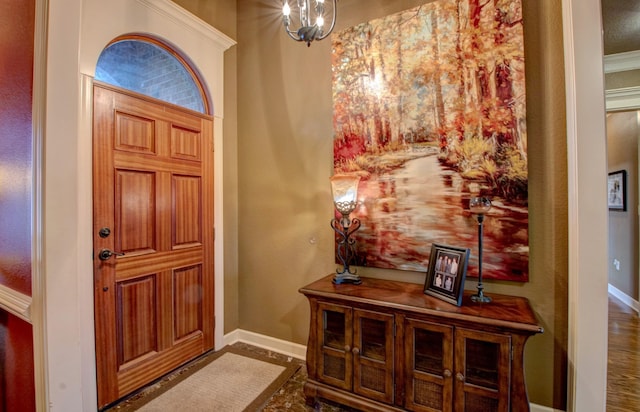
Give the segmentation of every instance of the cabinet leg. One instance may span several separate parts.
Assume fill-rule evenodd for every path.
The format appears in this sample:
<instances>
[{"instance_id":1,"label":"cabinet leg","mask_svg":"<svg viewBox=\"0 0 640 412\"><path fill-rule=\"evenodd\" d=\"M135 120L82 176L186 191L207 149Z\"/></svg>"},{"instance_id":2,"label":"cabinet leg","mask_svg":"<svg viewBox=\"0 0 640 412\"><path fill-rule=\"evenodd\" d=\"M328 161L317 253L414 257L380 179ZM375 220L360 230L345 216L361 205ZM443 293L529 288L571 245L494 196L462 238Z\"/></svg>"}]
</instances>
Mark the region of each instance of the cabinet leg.
<instances>
[{"instance_id":1,"label":"cabinet leg","mask_svg":"<svg viewBox=\"0 0 640 412\"><path fill-rule=\"evenodd\" d=\"M316 404L317 391L315 387L316 386L311 385L307 382L303 387L303 391L305 398L306 404L311 407L315 408Z\"/></svg>"}]
</instances>

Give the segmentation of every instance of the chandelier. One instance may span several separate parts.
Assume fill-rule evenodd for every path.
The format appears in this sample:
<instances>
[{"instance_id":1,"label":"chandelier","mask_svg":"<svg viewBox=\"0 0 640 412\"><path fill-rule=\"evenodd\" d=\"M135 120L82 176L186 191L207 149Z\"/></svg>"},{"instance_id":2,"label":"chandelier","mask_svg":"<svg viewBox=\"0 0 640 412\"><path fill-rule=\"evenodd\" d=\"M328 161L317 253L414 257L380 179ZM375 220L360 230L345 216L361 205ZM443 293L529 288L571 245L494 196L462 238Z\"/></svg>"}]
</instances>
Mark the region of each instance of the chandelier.
<instances>
[{"instance_id":1,"label":"chandelier","mask_svg":"<svg viewBox=\"0 0 640 412\"><path fill-rule=\"evenodd\" d=\"M289 0L285 0L283 8L283 21L286 32L293 39L297 41L305 41L308 47L313 40L321 40L328 36L332 31L335 25L336 19L336 0L296 0L299 14L299 18L291 17L291 8L289 5ZM331 21L328 30L325 31L325 17L331 15ZM315 2L315 8L311 7L311 2ZM292 28L292 22L294 27L298 28Z\"/></svg>"}]
</instances>

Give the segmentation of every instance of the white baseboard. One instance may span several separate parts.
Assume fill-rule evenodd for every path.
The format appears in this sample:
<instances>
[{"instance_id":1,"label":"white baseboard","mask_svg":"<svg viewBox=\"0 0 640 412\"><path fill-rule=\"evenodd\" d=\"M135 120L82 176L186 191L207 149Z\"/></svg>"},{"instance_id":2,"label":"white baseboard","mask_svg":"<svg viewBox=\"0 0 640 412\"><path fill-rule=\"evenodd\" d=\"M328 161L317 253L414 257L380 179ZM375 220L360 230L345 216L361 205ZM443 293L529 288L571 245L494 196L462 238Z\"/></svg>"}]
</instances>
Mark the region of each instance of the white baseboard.
<instances>
[{"instance_id":1,"label":"white baseboard","mask_svg":"<svg viewBox=\"0 0 640 412\"><path fill-rule=\"evenodd\" d=\"M302 360L306 360L306 346L290 342L248 331L239 329L234 330L234 331L224 335L224 345L230 345L237 342L241 342L253 345L258 347L276 352ZM530 404L530 412L565 412L558 410L535 404Z\"/></svg>"},{"instance_id":2,"label":"white baseboard","mask_svg":"<svg viewBox=\"0 0 640 412\"><path fill-rule=\"evenodd\" d=\"M253 345L258 347L276 352L299 359L304 360L306 359L306 346L282 340L268 336L240 329L237 329L224 336L224 345L230 345L237 342L242 342Z\"/></svg>"},{"instance_id":3,"label":"white baseboard","mask_svg":"<svg viewBox=\"0 0 640 412\"><path fill-rule=\"evenodd\" d=\"M626 305L640 314L640 303L617 288L611 284L608 284L608 292L612 295L620 300Z\"/></svg>"},{"instance_id":4,"label":"white baseboard","mask_svg":"<svg viewBox=\"0 0 640 412\"><path fill-rule=\"evenodd\" d=\"M564 411L547 407L531 403L530 406L530 412L564 412Z\"/></svg>"}]
</instances>

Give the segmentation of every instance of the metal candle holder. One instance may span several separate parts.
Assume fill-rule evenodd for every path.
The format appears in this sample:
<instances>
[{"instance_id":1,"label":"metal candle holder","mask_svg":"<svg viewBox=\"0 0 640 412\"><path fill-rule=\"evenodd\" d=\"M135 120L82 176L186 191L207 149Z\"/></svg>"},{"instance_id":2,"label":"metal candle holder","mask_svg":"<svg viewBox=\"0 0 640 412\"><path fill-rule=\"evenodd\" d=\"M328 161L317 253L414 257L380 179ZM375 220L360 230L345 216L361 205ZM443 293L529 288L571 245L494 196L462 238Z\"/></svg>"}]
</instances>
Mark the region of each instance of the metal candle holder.
<instances>
[{"instance_id":1,"label":"metal candle holder","mask_svg":"<svg viewBox=\"0 0 640 412\"><path fill-rule=\"evenodd\" d=\"M473 302L480 302L487 303L493 300L489 297L484 295L483 291L484 287L482 281L482 271L483 249L483 227L484 215L491 209L491 203L488 197L474 197L470 199L469 208L471 212L477 214L478 228L478 286L477 284L478 293L470 297Z\"/></svg>"},{"instance_id":2,"label":"metal candle holder","mask_svg":"<svg viewBox=\"0 0 640 412\"><path fill-rule=\"evenodd\" d=\"M352 270L349 266L355 255L355 240L351 235L358 230L361 224L358 218L349 219L350 213L354 211L357 205L357 190L360 177L356 175L334 175L331 179L333 197L335 207L341 215L340 219L333 218L331 221L331 226L338 235L336 240L337 244L337 257L342 265L342 269L337 269L333 281L336 284L348 283L355 284L359 284L362 282L356 270Z\"/></svg>"}]
</instances>

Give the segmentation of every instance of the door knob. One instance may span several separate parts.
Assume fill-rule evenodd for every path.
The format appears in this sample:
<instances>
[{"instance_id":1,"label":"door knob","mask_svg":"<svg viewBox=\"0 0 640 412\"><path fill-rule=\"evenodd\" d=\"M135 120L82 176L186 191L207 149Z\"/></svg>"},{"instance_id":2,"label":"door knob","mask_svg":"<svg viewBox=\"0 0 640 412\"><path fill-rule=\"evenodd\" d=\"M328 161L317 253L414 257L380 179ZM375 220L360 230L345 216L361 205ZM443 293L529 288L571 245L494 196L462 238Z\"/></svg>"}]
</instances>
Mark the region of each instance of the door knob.
<instances>
[{"instance_id":1,"label":"door knob","mask_svg":"<svg viewBox=\"0 0 640 412\"><path fill-rule=\"evenodd\" d=\"M100 260L107 260L113 256L115 255L120 256L124 256L125 254L121 252L115 252L108 249L103 249L99 252L98 256Z\"/></svg>"}]
</instances>

